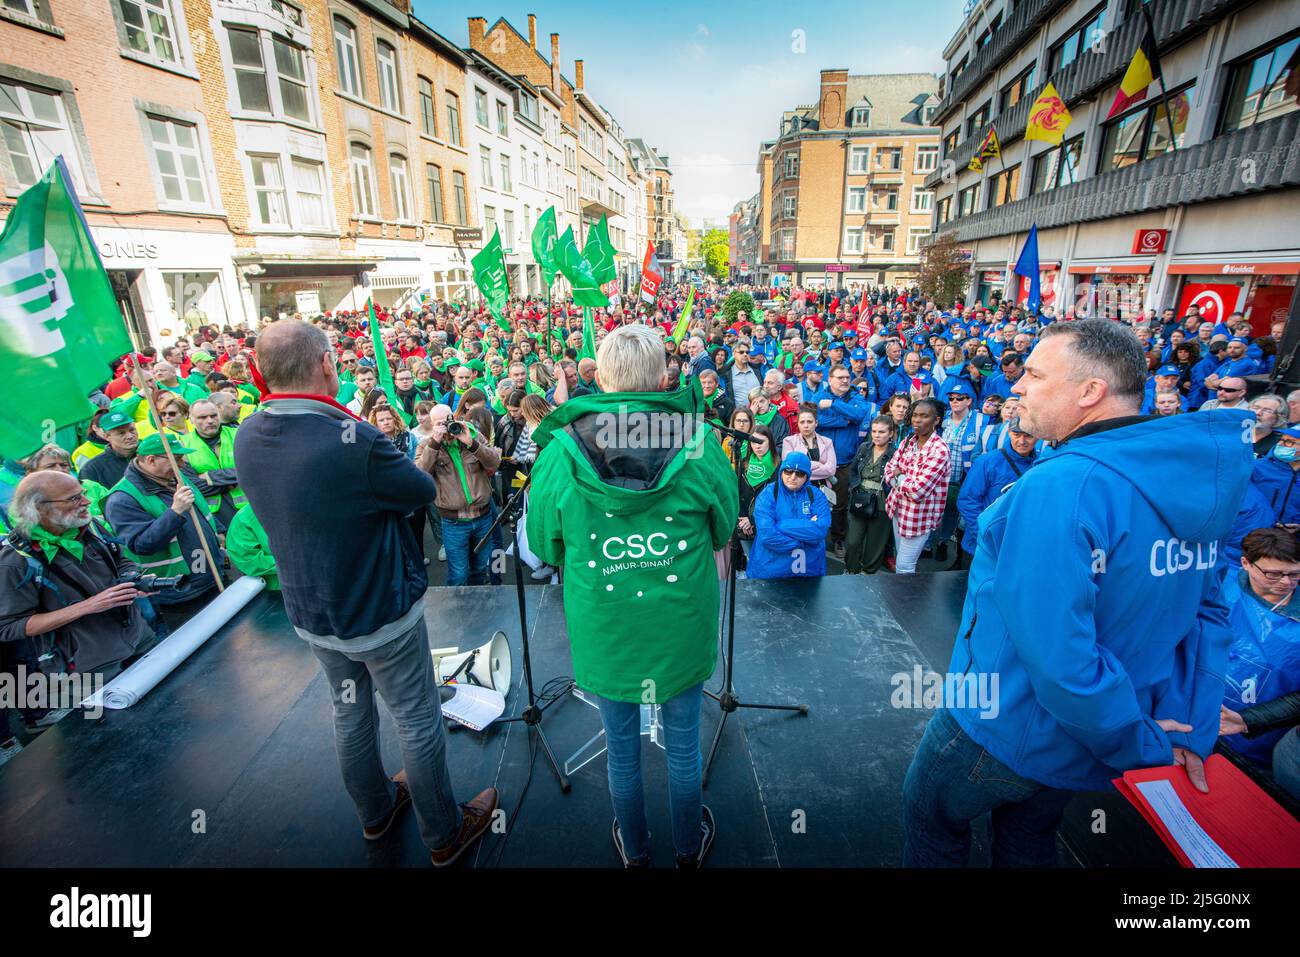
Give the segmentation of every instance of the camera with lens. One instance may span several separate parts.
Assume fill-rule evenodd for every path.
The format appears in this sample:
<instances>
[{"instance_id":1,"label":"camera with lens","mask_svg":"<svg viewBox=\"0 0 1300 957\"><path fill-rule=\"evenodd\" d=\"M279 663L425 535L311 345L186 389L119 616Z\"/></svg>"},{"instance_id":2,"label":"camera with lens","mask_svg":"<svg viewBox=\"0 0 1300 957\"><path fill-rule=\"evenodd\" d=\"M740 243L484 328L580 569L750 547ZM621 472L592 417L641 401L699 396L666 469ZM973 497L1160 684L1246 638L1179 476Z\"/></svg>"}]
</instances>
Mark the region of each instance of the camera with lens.
<instances>
[{"instance_id":1,"label":"camera with lens","mask_svg":"<svg viewBox=\"0 0 1300 957\"><path fill-rule=\"evenodd\" d=\"M183 576L162 577L151 573L141 573L137 571L119 576L116 584L130 584L143 592L152 592L175 587L179 584Z\"/></svg>"},{"instance_id":2,"label":"camera with lens","mask_svg":"<svg viewBox=\"0 0 1300 957\"><path fill-rule=\"evenodd\" d=\"M467 427L464 422L452 420L448 422L446 428L447 432L450 436L457 437L467 433Z\"/></svg>"}]
</instances>

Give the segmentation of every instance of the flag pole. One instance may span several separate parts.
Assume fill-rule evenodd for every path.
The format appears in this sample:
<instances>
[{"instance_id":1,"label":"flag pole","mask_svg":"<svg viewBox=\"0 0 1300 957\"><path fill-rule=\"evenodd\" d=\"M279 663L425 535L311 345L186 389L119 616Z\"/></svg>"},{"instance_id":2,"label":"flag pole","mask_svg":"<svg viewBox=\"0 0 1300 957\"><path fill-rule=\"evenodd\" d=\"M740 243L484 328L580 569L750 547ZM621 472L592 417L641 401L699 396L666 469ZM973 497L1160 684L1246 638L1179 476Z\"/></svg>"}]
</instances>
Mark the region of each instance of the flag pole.
<instances>
[{"instance_id":1,"label":"flag pole","mask_svg":"<svg viewBox=\"0 0 1300 957\"><path fill-rule=\"evenodd\" d=\"M172 449L156 405L155 390L147 388L133 357L129 363L132 370L132 377L137 389L141 391L149 405L154 421L158 423L158 429L163 438L163 447L172 471L178 485L185 484ZM189 510L207 564L217 586L219 593L224 592L225 587L207 542L198 512L197 502Z\"/></svg>"}]
</instances>

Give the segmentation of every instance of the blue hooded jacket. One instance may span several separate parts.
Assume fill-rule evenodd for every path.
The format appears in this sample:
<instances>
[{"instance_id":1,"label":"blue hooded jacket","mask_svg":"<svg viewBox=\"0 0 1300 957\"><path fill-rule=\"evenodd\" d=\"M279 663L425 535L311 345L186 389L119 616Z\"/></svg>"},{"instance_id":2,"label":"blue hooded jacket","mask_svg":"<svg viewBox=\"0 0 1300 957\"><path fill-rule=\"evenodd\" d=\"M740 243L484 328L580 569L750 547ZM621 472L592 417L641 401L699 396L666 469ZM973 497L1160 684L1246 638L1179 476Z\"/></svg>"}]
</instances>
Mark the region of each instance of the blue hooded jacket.
<instances>
[{"instance_id":1,"label":"blue hooded jacket","mask_svg":"<svg viewBox=\"0 0 1300 957\"><path fill-rule=\"evenodd\" d=\"M1150 420L1126 419L1042 452L1037 463L982 515L951 672L998 675L997 713L982 712L972 700L948 702L953 716L973 740L1019 774L1051 787L1075 790L1103 790L1123 770L1171 764L1174 745L1207 756L1215 745L1231 631L1221 591L1223 568L1217 561L1221 540L1229 533L1248 483L1253 457L1246 411L1218 410ZM1170 718L1193 727L1190 733L1164 732L1156 721Z\"/></svg>"},{"instance_id":2,"label":"blue hooded jacket","mask_svg":"<svg viewBox=\"0 0 1300 957\"><path fill-rule=\"evenodd\" d=\"M833 400L830 408L819 408L817 431L832 441L838 463L847 465L853 458L861 441L860 432L864 422L868 422L873 405L851 387L845 396L837 397L828 390L818 396L818 402L824 399Z\"/></svg>"},{"instance_id":3,"label":"blue hooded jacket","mask_svg":"<svg viewBox=\"0 0 1300 957\"><path fill-rule=\"evenodd\" d=\"M1272 511L1275 522L1283 524L1300 523L1300 471L1294 470L1290 463L1282 462L1271 453L1255 461L1251 482L1263 495Z\"/></svg>"},{"instance_id":4,"label":"blue hooded jacket","mask_svg":"<svg viewBox=\"0 0 1300 957\"><path fill-rule=\"evenodd\" d=\"M825 541L831 526L831 507L820 489L807 482L798 492L788 491L778 475L755 499L753 507L755 538L748 560L747 576L754 579L802 577L820 577L826 573ZM787 454L782 461L781 470L793 469L811 475L811 462L806 453L795 451Z\"/></svg>"},{"instance_id":5,"label":"blue hooded jacket","mask_svg":"<svg viewBox=\"0 0 1300 957\"><path fill-rule=\"evenodd\" d=\"M1007 442L1006 446L976 459L962 483L956 506L966 526L961 541L961 548L972 555L976 551L979 516L1035 464L1037 452L1033 449L1028 457L1019 455Z\"/></svg>"},{"instance_id":6,"label":"blue hooded jacket","mask_svg":"<svg viewBox=\"0 0 1300 957\"><path fill-rule=\"evenodd\" d=\"M1224 587L1224 595L1230 609L1230 619L1235 640L1230 649L1227 666L1224 705L1239 713L1254 704L1268 702L1300 690L1300 622L1297 618L1300 593L1294 595L1288 605L1275 611L1251 592L1247 574L1239 567L1229 572ZM1237 735L1225 737L1225 742L1239 752L1267 767L1271 766L1273 748L1289 729L1278 729L1253 737Z\"/></svg>"}]
</instances>

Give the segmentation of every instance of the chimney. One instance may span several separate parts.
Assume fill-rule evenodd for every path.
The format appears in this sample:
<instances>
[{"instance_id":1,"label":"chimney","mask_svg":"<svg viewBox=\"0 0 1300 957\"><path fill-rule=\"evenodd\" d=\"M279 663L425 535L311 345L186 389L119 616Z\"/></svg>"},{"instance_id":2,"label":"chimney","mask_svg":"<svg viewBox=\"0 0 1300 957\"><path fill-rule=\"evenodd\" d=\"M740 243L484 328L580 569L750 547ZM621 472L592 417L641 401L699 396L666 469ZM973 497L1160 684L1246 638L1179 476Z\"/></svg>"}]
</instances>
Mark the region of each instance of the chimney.
<instances>
[{"instance_id":1,"label":"chimney","mask_svg":"<svg viewBox=\"0 0 1300 957\"><path fill-rule=\"evenodd\" d=\"M820 73L819 122L821 130L842 129L846 126L847 107L847 89L848 69L822 69Z\"/></svg>"},{"instance_id":2,"label":"chimney","mask_svg":"<svg viewBox=\"0 0 1300 957\"><path fill-rule=\"evenodd\" d=\"M584 81L584 62L581 58L575 61L575 86L578 91L585 90Z\"/></svg>"},{"instance_id":3,"label":"chimney","mask_svg":"<svg viewBox=\"0 0 1300 957\"><path fill-rule=\"evenodd\" d=\"M558 94L561 90L560 75L560 35L557 33L550 33L551 51L550 63L551 69L551 89Z\"/></svg>"},{"instance_id":4,"label":"chimney","mask_svg":"<svg viewBox=\"0 0 1300 957\"><path fill-rule=\"evenodd\" d=\"M472 50L481 51L485 45L486 19L481 17L470 17L468 21L469 45Z\"/></svg>"},{"instance_id":5,"label":"chimney","mask_svg":"<svg viewBox=\"0 0 1300 957\"><path fill-rule=\"evenodd\" d=\"M530 48L535 52L536 51L537 29L537 15L529 13L528 16L528 31Z\"/></svg>"}]
</instances>

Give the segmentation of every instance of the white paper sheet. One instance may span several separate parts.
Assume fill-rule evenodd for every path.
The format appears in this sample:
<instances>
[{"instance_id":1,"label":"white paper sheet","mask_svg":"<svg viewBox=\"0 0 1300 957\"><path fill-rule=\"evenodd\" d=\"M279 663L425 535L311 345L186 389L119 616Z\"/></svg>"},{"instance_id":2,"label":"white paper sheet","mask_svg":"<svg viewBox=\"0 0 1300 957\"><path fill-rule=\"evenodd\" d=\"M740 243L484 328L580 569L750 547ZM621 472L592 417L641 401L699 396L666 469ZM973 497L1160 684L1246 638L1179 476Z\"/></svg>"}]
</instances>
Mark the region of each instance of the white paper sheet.
<instances>
[{"instance_id":1,"label":"white paper sheet","mask_svg":"<svg viewBox=\"0 0 1300 957\"><path fill-rule=\"evenodd\" d=\"M505 696L500 692L475 685L458 683L446 687L454 690L454 695L448 700L442 702L441 707L443 715L475 731L481 731L502 715L505 708Z\"/></svg>"},{"instance_id":2,"label":"white paper sheet","mask_svg":"<svg viewBox=\"0 0 1300 957\"><path fill-rule=\"evenodd\" d=\"M265 587L265 580L258 577L245 576L226 587L222 593L182 626L109 683L104 688L81 703L82 707L103 707L110 710L119 710L131 707L163 680Z\"/></svg>"},{"instance_id":3,"label":"white paper sheet","mask_svg":"<svg viewBox=\"0 0 1300 957\"><path fill-rule=\"evenodd\" d=\"M1170 782L1165 779L1138 783L1136 787L1165 826L1195 867L1235 868L1239 866L1205 831L1193 817Z\"/></svg>"}]
</instances>

